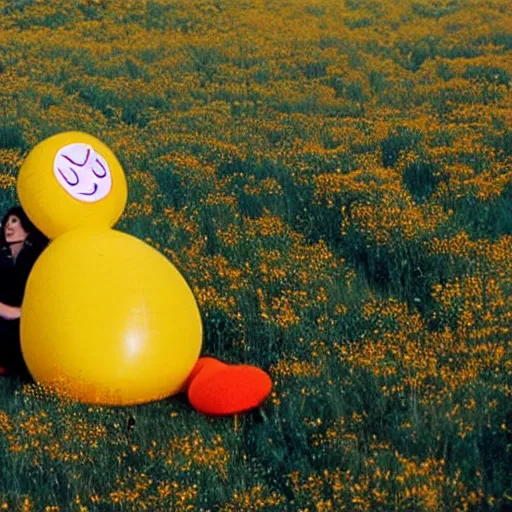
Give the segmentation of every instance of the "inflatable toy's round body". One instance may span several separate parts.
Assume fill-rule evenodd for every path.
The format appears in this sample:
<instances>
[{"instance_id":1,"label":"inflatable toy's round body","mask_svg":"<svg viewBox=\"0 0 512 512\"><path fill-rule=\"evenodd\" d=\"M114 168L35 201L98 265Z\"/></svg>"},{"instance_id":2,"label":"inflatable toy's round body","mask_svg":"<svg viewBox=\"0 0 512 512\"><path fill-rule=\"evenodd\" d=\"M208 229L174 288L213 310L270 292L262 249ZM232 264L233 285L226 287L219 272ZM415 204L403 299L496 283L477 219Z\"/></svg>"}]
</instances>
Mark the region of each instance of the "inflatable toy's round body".
<instances>
[{"instance_id":1,"label":"inflatable toy's round body","mask_svg":"<svg viewBox=\"0 0 512 512\"><path fill-rule=\"evenodd\" d=\"M180 273L163 255L137 238L111 229L79 228L57 237L37 260L28 279L22 308L21 325L22 352L30 372L36 381L54 386L82 402L122 405L142 403L160 399L180 391L201 353L202 327L200 315L193 293Z\"/></svg>"}]
</instances>

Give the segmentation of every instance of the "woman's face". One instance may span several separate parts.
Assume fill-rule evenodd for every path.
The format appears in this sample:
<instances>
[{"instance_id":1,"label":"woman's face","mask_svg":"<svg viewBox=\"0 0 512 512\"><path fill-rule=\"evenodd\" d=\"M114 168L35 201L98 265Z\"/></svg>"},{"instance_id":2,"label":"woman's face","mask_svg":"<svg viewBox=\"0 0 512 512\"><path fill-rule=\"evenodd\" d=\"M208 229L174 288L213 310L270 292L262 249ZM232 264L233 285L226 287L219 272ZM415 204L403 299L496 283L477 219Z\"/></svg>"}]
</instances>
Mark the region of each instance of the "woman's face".
<instances>
[{"instance_id":1,"label":"woman's face","mask_svg":"<svg viewBox=\"0 0 512 512\"><path fill-rule=\"evenodd\" d=\"M24 229L19 218L15 215L10 215L7 220L4 227L4 232L6 243L24 242L27 238L28 234Z\"/></svg>"}]
</instances>

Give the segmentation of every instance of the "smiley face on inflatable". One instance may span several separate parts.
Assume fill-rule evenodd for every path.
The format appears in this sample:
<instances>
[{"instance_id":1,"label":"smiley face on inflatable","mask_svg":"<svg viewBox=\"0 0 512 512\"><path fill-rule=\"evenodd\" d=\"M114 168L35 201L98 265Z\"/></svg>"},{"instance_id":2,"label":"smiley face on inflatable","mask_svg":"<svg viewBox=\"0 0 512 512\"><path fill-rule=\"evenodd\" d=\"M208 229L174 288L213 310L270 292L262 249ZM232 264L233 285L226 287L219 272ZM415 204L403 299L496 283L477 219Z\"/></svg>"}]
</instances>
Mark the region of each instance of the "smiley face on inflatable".
<instances>
[{"instance_id":1,"label":"smiley face on inflatable","mask_svg":"<svg viewBox=\"0 0 512 512\"><path fill-rule=\"evenodd\" d=\"M181 390L198 359L202 342L202 326L200 314L191 289L179 271L160 253L140 240L111 228L121 215L127 201L127 185L122 167L110 149L98 139L82 132L67 132L46 139L30 152L19 173L17 187L21 204L34 224L52 240L36 262L27 281L20 323L21 347L27 367L36 381L52 385L84 402L121 405L142 403L164 398Z\"/></svg>"},{"instance_id":2,"label":"smiley face on inflatable","mask_svg":"<svg viewBox=\"0 0 512 512\"><path fill-rule=\"evenodd\" d=\"M108 162L90 145L82 143L73 143L62 148L58 151L54 161L54 174L60 184L71 196L80 201L91 202L95 202L101 200L109 194L112 186L112 179Z\"/></svg>"}]
</instances>

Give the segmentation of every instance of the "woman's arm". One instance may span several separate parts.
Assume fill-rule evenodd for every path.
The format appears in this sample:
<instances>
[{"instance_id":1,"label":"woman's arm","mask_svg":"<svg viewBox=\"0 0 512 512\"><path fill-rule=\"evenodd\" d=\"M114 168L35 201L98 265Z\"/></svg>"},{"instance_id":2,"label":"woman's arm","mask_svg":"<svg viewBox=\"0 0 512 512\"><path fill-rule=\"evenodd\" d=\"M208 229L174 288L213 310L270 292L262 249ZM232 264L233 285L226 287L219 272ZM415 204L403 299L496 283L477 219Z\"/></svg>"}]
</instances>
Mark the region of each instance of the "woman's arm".
<instances>
[{"instance_id":1,"label":"woman's arm","mask_svg":"<svg viewBox=\"0 0 512 512\"><path fill-rule=\"evenodd\" d=\"M19 319L21 315L21 308L19 307L10 306L0 302L0 317L9 320Z\"/></svg>"}]
</instances>

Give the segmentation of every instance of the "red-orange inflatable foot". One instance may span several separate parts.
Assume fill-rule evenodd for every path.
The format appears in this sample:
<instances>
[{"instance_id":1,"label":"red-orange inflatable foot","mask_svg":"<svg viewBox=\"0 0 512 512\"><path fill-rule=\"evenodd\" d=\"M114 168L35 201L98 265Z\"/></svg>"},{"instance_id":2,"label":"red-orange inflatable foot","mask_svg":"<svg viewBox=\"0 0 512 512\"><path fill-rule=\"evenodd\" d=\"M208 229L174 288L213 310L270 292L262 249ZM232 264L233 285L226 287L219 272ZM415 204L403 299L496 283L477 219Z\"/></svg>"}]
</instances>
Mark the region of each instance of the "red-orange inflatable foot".
<instances>
[{"instance_id":1,"label":"red-orange inflatable foot","mask_svg":"<svg viewBox=\"0 0 512 512\"><path fill-rule=\"evenodd\" d=\"M190 377L187 392L188 398L192 406L200 412L213 415L228 415L243 412L259 406L269 395L273 384L268 374L257 367L246 365L230 365L209 357L199 359Z\"/></svg>"}]
</instances>

